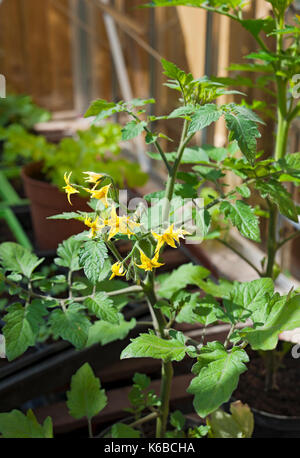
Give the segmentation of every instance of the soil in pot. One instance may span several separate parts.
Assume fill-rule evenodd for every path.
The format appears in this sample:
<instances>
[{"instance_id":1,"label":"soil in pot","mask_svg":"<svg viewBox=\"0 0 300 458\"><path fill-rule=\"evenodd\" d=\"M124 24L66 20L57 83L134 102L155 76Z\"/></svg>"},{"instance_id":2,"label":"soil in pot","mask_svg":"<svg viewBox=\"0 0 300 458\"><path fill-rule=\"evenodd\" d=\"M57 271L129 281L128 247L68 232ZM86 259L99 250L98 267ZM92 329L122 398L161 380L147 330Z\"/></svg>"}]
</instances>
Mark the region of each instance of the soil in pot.
<instances>
[{"instance_id":1,"label":"soil in pot","mask_svg":"<svg viewBox=\"0 0 300 458\"><path fill-rule=\"evenodd\" d=\"M65 193L61 192L58 188L43 180L43 176L41 171L42 163L31 163L22 168L22 177L26 193L31 202L31 212L35 238L38 249L47 251L56 250L59 243L73 235L83 231L84 228L82 223L74 220L49 220L48 217L57 214L70 211L70 206L67 200ZM73 199L73 207L74 211L78 210L88 212L90 209L87 204L87 200L75 195Z\"/></svg>"},{"instance_id":2,"label":"soil in pot","mask_svg":"<svg viewBox=\"0 0 300 458\"><path fill-rule=\"evenodd\" d=\"M248 366L248 371L241 375L238 388L233 394L234 398L248 404L253 411L255 417L256 431L257 437L300 437L300 386L299 382L300 374L300 365L299 360L295 360L289 351L284 357L281 366L278 370L276 382L278 387L265 392L265 366L262 357L256 352L249 350L250 362Z\"/></svg>"}]
</instances>

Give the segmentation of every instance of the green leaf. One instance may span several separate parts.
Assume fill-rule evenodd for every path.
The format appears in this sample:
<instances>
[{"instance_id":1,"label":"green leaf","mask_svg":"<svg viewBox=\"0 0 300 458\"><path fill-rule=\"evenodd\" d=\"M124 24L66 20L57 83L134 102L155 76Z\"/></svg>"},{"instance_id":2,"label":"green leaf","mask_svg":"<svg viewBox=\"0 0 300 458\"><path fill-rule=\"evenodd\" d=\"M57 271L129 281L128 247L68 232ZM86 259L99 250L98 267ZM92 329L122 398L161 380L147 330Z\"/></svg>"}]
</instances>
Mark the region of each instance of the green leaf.
<instances>
[{"instance_id":1,"label":"green leaf","mask_svg":"<svg viewBox=\"0 0 300 458\"><path fill-rule=\"evenodd\" d=\"M206 326L215 322L220 318L220 314L222 310L217 301L211 296L207 296L203 298L199 298L199 294L195 293L190 296L190 300L186 302L179 313L176 318L176 322L181 323L189 323L193 324L200 323Z\"/></svg>"},{"instance_id":2,"label":"green leaf","mask_svg":"<svg viewBox=\"0 0 300 458\"><path fill-rule=\"evenodd\" d=\"M219 107L215 104L207 104L200 107L196 111L191 118L191 121L189 126L188 133L191 134L199 131L208 126L212 123L217 121L221 117L222 113Z\"/></svg>"},{"instance_id":3,"label":"green leaf","mask_svg":"<svg viewBox=\"0 0 300 458\"><path fill-rule=\"evenodd\" d=\"M167 59L162 59L161 62L164 70L164 74L168 77L172 79L178 80L178 77L179 79L181 73L183 73L175 64L171 62L166 60Z\"/></svg>"},{"instance_id":4,"label":"green leaf","mask_svg":"<svg viewBox=\"0 0 300 458\"><path fill-rule=\"evenodd\" d=\"M278 300L273 306L267 318L262 326L257 326L254 328L246 328L240 331L240 336L249 342L253 350L273 350L276 346L278 342L278 337L281 332L287 330L291 330L300 327L300 295L299 295L287 300L283 297Z\"/></svg>"},{"instance_id":5,"label":"green leaf","mask_svg":"<svg viewBox=\"0 0 300 458\"><path fill-rule=\"evenodd\" d=\"M84 272L87 278L94 284L96 284L101 274L105 261L108 257L108 252L105 243L101 240L91 240L84 243L80 250L79 255L79 259L80 265L84 268Z\"/></svg>"},{"instance_id":6,"label":"green leaf","mask_svg":"<svg viewBox=\"0 0 300 458\"><path fill-rule=\"evenodd\" d=\"M229 295L229 298L232 302L240 307L234 315L235 322L242 321L250 316L253 322L260 322L265 320L270 298L274 293L274 284L272 279L268 278L262 278L249 282L235 283Z\"/></svg>"},{"instance_id":7,"label":"green leaf","mask_svg":"<svg viewBox=\"0 0 300 458\"><path fill-rule=\"evenodd\" d=\"M237 227L243 236L259 243L260 239L259 220L255 214L253 208L246 203L240 200L238 200L233 204L227 201L223 201L220 206L220 212L224 213L225 217L230 219L233 225Z\"/></svg>"},{"instance_id":8,"label":"green leaf","mask_svg":"<svg viewBox=\"0 0 300 458\"><path fill-rule=\"evenodd\" d=\"M89 312L99 318L112 324L119 324L120 320L118 310L114 306L113 302L105 292L98 292L92 297L87 298L83 304L88 308Z\"/></svg>"},{"instance_id":9,"label":"green leaf","mask_svg":"<svg viewBox=\"0 0 300 458\"><path fill-rule=\"evenodd\" d=\"M79 419L85 417L90 419L97 415L101 411L102 411L107 404L107 398L104 390L101 390L100 380L95 376L91 367L87 362L72 376L71 383L71 390L67 392L67 404L70 415L76 419Z\"/></svg>"},{"instance_id":10,"label":"green leaf","mask_svg":"<svg viewBox=\"0 0 300 458\"><path fill-rule=\"evenodd\" d=\"M106 321L97 321L90 326L89 330L88 339L86 345L88 347L98 343L104 345L117 340L123 340L128 334L136 325L136 319L132 319L128 322L122 319L119 324L111 324Z\"/></svg>"},{"instance_id":11,"label":"green leaf","mask_svg":"<svg viewBox=\"0 0 300 458\"><path fill-rule=\"evenodd\" d=\"M63 213L51 216L46 219L50 219L65 220L78 219L84 219L81 215L75 212L63 212Z\"/></svg>"},{"instance_id":12,"label":"green leaf","mask_svg":"<svg viewBox=\"0 0 300 458\"><path fill-rule=\"evenodd\" d=\"M250 116L247 114L249 110L245 111L244 107L240 107L231 105L230 107L230 111L225 111L225 116L226 124L228 129L231 133L230 140L236 140L242 152L250 164L254 164L256 153L257 144L256 139L261 136L256 123L252 116Z\"/></svg>"},{"instance_id":13,"label":"green leaf","mask_svg":"<svg viewBox=\"0 0 300 458\"><path fill-rule=\"evenodd\" d=\"M133 358L142 357L150 357L167 361L180 361L184 358L186 351L186 346L181 342L175 339L166 340L152 334L140 334L140 336L135 339L131 340L131 343L123 350L121 355L121 359Z\"/></svg>"},{"instance_id":14,"label":"green leaf","mask_svg":"<svg viewBox=\"0 0 300 458\"><path fill-rule=\"evenodd\" d=\"M77 240L73 236L59 244L57 251L58 258L55 258L54 261L57 265L69 268L72 272L80 270L81 268L79 264L79 253L82 242Z\"/></svg>"},{"instance_id":15,"label":"green leaf","mask_svg":"<svg viewBox=\"0 0 300 458\"><path fill-rule=\"evenodd\" d=\"M251 438L254 428L254 417L250 409L247 404L243 404L239 401L232 403L230 407L231 415L219 409L211 414L207 420L207 424L210 426L209 437L216 438Z\"/></svg>"},{"instance_id":16,"label":"green leaf","mask_svg":"<svg viewBox=\"0 0 300 458\"><path fill-rule=\"evenodd\" d=\"M268 197L271 201L277 205L281 214L294 221L298 223L298 217L297 210L294 203L291 195L279 182L274 179L269 179L268 182L257 180L255 186L258 190L262 196L264 198Z\"/></svg>"},{"instance_id":17,"label":"green leaf","mask_svg":"<svg viewBox=\"0 0 300 458\"><path fill-rule=\"evenodd\" d=\"M111 437L115 439L134 438L140 438L140 431L136 430L129 426L123 423L117 423L112 426L111 433Z\"/></svg>"},{"instance_id":18,"label":"green leaf","mask_svg":"<svg viewBox=\"0 0 300 458\"><path fill-rule=\"evenodd\" d=\"M12 242L5 242L0 245L0 260L2 267L6 270L19 274L23 274L25 277L30 278L33 272L44 260L44 258L40 259L28 249L23 247L22 246Z\"/></svg>"},{"instance_id":19,"label":"green leaf","mask_svg":"<svg viewBox=\"0 0 300 458\"><path fill-rule=\"evenodd\" d=\"M170 421L171 425L179 431L182 431L185 425L186 420L184 415L178 410L176 410L176 411L172 413L170 417Z\"/></svg>"},{"instance_id":20,"label":"green leaf","mask_svg":"<svg viewBox=\"0 0 300 458\"><path fill-rule=\"evenodd\" d=\"M85 347L88 337L89 329L91 325L87 317L86 317L78 311L70 308L70 305L66 312L59 309L53 310L50 316L49 322L52 328L54 335L59 336L63 339L68 341L73 344L76 348L81 349Z\"/></svg>"},{"instance_id":21,"label":"green leaf","mask_svg":"<svg viewBox=\"0 0 300 458\"><path fill-rule=\"evenodd\" d=\"M134 121L130 121L122 130L122 140L127 141L125 140L130 140L136 137L142 133L147 123L143 121L141 122Z\"/></svg>"},{"instance_id":22,"label":"green leaf","mask_svg":"<svg viewBox=\"0 0 300 458\"><path fill-rule=\"evenodd\" d=\"M195 396L193 404L196 411L200 417L204 418L220 407L223 403L228 401L237 386L240 374L247 370L244 363L249 361L248 357L245 351L237 347L233 347L229 353L220 342L213 342L202 348L202 352L199 357L196 365L197 375L192 381L187 391Z\"/></svg>"},{"instance_id":23,"label":"green leaf","mask_svg":"<svg viewBox=\"0 0 300 458\"><path fill-rule=\"evenodd\" d=\"M185 118L189 115L195 112L196 107L192 105L188 105L186 106L182 106L174 110L168 115L168 119L181 118Z\"/></svg>"},{"instance_id":24,"label":"green leaf","mask_svg":"<svg viewBox=\"0 0 300 458\"><path fill-rule=\"evenodd\" d=\"M31 409L28 410L26 415L16 409L8 413L0 413L0 433L2 434L1 438L11 438L15 439L20 438L53 438L52 421L50 417L47 417L43 425L40 425Z\"/></svg>"},{"instance_id":25,"label":"green leaf","mask_svg":"<svg viewBox=\"0 0 300 458\"><path fill-rule=\"evenodd\" d=\"M135 373L133 379L134 385L136 385L140 390L144 390L148 388L151 382L151 379L147 375L139 373Z\"/></svg>"},{"instance_id":26,"label":"green leaf","mask_svg":"<svg viewBox=\"0 0 300 458\"><path fill-rule=\"evenodd\" d=\"M103 111L105 111L112 108L116 106L116 104L112 102L109 102L105 100L101 99L95 101L93 101L91 105L85 114L84 117L96 116L98 115Z\"/></svg>"},{"instance_id":27,"label":"green leaf","mask_svg":"<svg viewBox=\"0 0 300 458\"><path fill-rule=\"evenodd\" d=\"M194 285L199 286L201 281L202 280L207 277L210 273L207 269L201 266L197 266L190 263L181 266L175 270L164 280L160 286L159 291L159 296L167 298L171 298L175 292L185 288L188 285Z\"/></svg>"},{"instance_id":28,"label":"green leaf","mask_svg":"<svg viewBox=\"0 0 300 458\"><path fill-rule=\"evenodd\" d=\"M240 193L242 197L247 198L249 198L251 196L251 192L249 188L246 184L242 184L244 185L238 186L237 185L236 190Z\"/></svg>"},{"instance_id":29,"label":"green leaf","mask_svg":"<svg viewBox=\"0 0 300 458\"><path fill-rule=\"evenodd\" d=\"M116 104L102 99L100 99L93 102L87 111L84 116L85 117L95 116L95 122L97 122L107 118L110 117L116 113L124 112L128 110L127 106L122 101Z\"/></svg>"},{"instance_id":30,"label":"green leaf","mask_svg":"<svg viewBox=\"0 0 300 458\"><path fill-rule=\"evenodd\" d=\"M13 360L24 353L30 346L34 347L39 330L40 325L44 322L43 317L48 313L45 306L45 302L39 300L35 300L26 307L19 303L13 304L7 308L8 313L4 316L5 325L3 329L3 333L5 337L6 349L6 355L9 361Z\"/></svg>"}]
</instances>

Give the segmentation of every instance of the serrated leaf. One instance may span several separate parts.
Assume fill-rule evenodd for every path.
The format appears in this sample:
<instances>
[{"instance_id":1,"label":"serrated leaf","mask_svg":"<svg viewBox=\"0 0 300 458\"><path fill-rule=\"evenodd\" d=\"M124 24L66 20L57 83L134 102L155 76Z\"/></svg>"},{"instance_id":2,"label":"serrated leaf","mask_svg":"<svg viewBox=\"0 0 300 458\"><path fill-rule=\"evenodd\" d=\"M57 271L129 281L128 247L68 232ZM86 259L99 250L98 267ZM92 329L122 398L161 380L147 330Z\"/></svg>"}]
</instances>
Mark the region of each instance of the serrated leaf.
<instances>
[{"instance_id":1,"label":"serrated leaf","mask_svg":"<svg viewBox=\"0 0 300 458\"><path fill-rule=\"evenodd\" d=\"M98 99L98 100L93 101L91 105L84 115L84 117L97 116L102 112L113 108L117 105L116 104L112 102L108 102L108 101L102 99Z\"/></svg>"},{"instance_id":2,"label":"serrated leaf","mask_svg":"<svg viewBox=\"0 0 300 458\"><path fill-rule=\"evenodd\" d=\"M101 274L105 261L108 257L108 252L105 243L101 240L91 240L84 243L81 247L79 254L79 259L80 265L84 268L84 272L89 281L90 281L94 284L96 284Z\"/></svg>"},{"instance_id":3,"label":"serrated leaf","mask_svg":"<svg viewBox=\"0 0 300 458\"><path fill-rule=\"evenodd\" d=\"M193 401L194 407L198 415L203 418L210 414L220 407L223 403L229 400L238 383L239 377L246 369L245 363L249 361L248 357L245 351L237 347L233 347L228 353L221 343L215 342L201 349L207 352L199 356L198 361L200 361L200 369L197 376L193 379L187 391L195 396Z\"/></svg>"},{"instance_id":4,"label":"serrated leaf","mask_svg":"<svg viewBox=\"0 0 300 458\"><path fill-rule=\"evenodd\" d=\"M168 115L168 119L180 118L183 117L183 118L194 113L196 109L195 106L191 105L186 105L188 106L183 106L178 108L174 110Z\"/></svg>"},{"instance_id":5,"label":"serrated leaf","mask_svg":"<svg viewBox=\"0 0 300 458\"><path fill-rule=\"evenodd\" d=\"M237 141L241 151L249 162L250 164L254 164L256 153L257 143L256 139L260 137L261 135L257 127L256 121L246 114L244 110L241 111L241 107L233 106L230 111L225 112L225 116L226 124L228 129L231 133L230 139Z\"/></svg>"},{"instance_id":6,"label":"serrated leaf","mask_svg":"<svg viewBox=\"0 0 300 458\"><path fill-rule=\"evenodd\" d=\"M1 438L11 438L15 439L20 438L53 438L52 423L51 418L47 417L43 425L40 425L31 409L30 408L25 416L21 411L15 410L8 413L0 413L0 433L2 434Z\"/></svg>"},{"instance_id":7,"label":"serrated leaf","mask_svg":"<svg viewBox=\"0 0 300 458\"><path fill-rule=\"evenodd\" d=\"M229 295L229 298L232 302L241 307L234 313L234 318L236 322L251 317L253 322L260 322L265 321L270 297L272 297L274 293L274 284L272 279L268 278L262 278L249 282L235 283Z\"/></svg>"},{"instance_id":8,"label":"serrated leaf","mask_svg":"<svg viewBox=\"0 0 300 458\"><path fill-rule=\"evenodd\" d=\"M76 419L79 419L85 417L90 419L97 415L101 411L102 411L107 404L107 398L105 392L101 387L99 378L95 377L92 369L88 363L86 363L72 376L71 383L71 390L67 392L67 404L70 415Z\"/></svg>"},{"instance_id":9,"label":"serrated leaf","mask_svg":"<svg viewBox=\"0 0 300 458\"><path fill-rule=\"evenodd\" d=\"M69 268L72 272L80 270L81 268L79 264L79 253L82 242L76 239L73 236L59 244L57 251L58 258L55 258L54 261L57 265Z\"/></svg>"},{"instance_id":10,"label":"serrated leaf","mask_svg":"<svg viewBox=\"0 0 300 458\"><path fill-rule=\"evenodd\" d=\"M207 104L197 109L191 118L191 121L189 126L188 133L191 134L201 130L206 127L207 127L212 123L217 121L221 116L222 112L216 104Z\"/></svg>"},{"instance_id":11,"label":"serrated leaf","mask_svg":"<svg viewBox=\"0 0 300 458\"><path fill-rule=\"evenodd\" d=\"M136 137L142 133L144 129L144 127L148 124L144 121L140 122L134 121L130 121L122 130L122 140L127 141L125 140L130 140Z\"/></svg>"},{"instance_id":12,"label":"serrated leaf","mask_svg":"<svg viewBox=\"0 0 300 458\"><path fill-rule=\"evenodd\" d=\"M81 349L85 346L88 338L88 334L91 324L87 317L86 317L78 311L70 309L67 309L66 312L59 309L52 311L49 320L54 335L59 336L63 339L68 341L73 344L76 348Z\"/></svg>"},{"instance_id":13,"label":"serrated leaf","mask_svg":"<svg viewBox=\"0 0 300 458\"><path fill-rule=\"evenodd\" d=\"M181 323L188 323L193 324L200 323L206 326L215 322L220 318L220 313L222 310L217 301L211 296L207 296L203 298L200 298L198 293L190 295L190 300L187 300L182 308L176 318L176 322Z\"/></svg>"},{"instance_id":14,"label":"serrated leaf","mask_svg":"<svg viewBox=\"0 0 300 458\"><path fill-rule=\"evenodd\" d=\"M274 179L269 179L268 182L257 180L255 186L264 198L268 197L271 201L277 205L281 214L294 221L298 223L298 216L296 207L294 203L291 195L279 182Z\"/></svg>"},{"instance_id":15,"label":"serrated leaf","mask_svg":"<svg viewBox=\"0 0 300 458\"><path fill-rule=\"evenodd\" d=\"M105 345L111 342L118 340L123 340L128 334L136 325L136 319L132 319L128 322L122 319L119 324L111 324L106 321L97 321L90 326L89 330L88 339L86 345L88 347L92 345L97 344Z\"/></svg>"},{"instance_id":16,"label":"serrated leaf","mask_svg":"<svg viewBox=\"0 0 300 458\"><path fill-rule=\"evenodd\" d=\"M207 269L201 266L197 266L191 263L185 264L174 270L161 284L159 290L159 294L161 297L170 298L175 292L185 288L188 285L194 285L199 286L201 281L202 280L207 277L210 273Z\"/></svg>"},{"instance_id":17,"label":"serrated leaf","mask_svg":"<svg viewBox=\"0 0 300 458\"><path fill-rule=\"evenodd\" d=\"M184 428L186 421L186 419L182 412L178 410L177 410L171 414L170 417L170 421L171 425L179 431L182 431Z\"/></svg>"},{"instance_id":18,"label":"serrated leaf","mask_svg":"<svg viewBox=\"0 0 300 458\"><path fill-rule=\"evenodd\" d=\"M18 274L22 274L28 278L30 278L33 272L44 260L44 258L40 259L28 249L18 244L11 242L5 242L0 245L0 260L1 264L4 269L12 272Z\"/></svg>"},{"instance_id":19,"label":"serrated leaf","mask_svg":"<svg viewBox=\"0 0 300 458\"><path fill-rule=\"evenodd\" d=\"M255 215L254 210L251 206L242 201L238 200L233 204L227 201L223 201L220 206L220 212L223 212L226 218L229 218L234 226L236 226L243 236L259 243L260 239L259 220L257 216Z\"/></svg>"},{"instance_id":20,"label":"serrated leaf","mask_svg":"<svg viewBox=\"0 0 300 458\"><path fill-rule=\"evenodd\" d=\"M9 361L13 360L24 353L30 346L34 347L39 330L40 325L44 322L43 317L48 313L45 306L45 302L35 300L26 307L19 303L13 304L7 308L8 313L5 315L4 319L5 325L3 329L3 333L5 337L6 349L6 355Z\"/></svg>"},{"instance_id":21,"label":"serrated leaf","mask_svg":"<svg viewBox=\"0 0 300 458\"><path fill-rule=\"evenodd\" d=\"M166 340L152 334L142 334L137 338L132 340L130 344L124 349L121 355L121 359L133 358L142 357L150 357L167 361L180 361L184 358L186 351L186 346L181 342L175 339Z\"/></svg>"},{"instance_id":22,"label":"serrated leaf","mask_svg":"<svg viewBox=\"0 0 300 458\"><path fill-rule=\"evenodd\" d=\"M108 322L112 324L119 324L120 320L119 314L117 309L115 309L113 301L109 297L105 292L98 292L92 297L87 298L84 303L88 309L90 313L94 315L98 318Z\"/></svg>"},{"instance_id":23,"label":"serrated leaf","mask_svg":"<svg viewBox=\"0 0 300 458\"><path fill-rule=\"evenodd\" d=\"M277 303L272 307L270 312L263 325L253 328L246 328L240 332L241 336L250 343L253 350L273 350L276 346L278 342L278 336L282 331L295 329L300 327L300 297L299 295L287 300L284 298L280 298Z\"/></svg>"},{"instance_id":24,"label":"serrated leaf","mask_svg":"<svg viewBox=\"0 0 300 458\"><path fill-rule=\"evenodd\" d=\"M237 185L236 190L240 193L242 197L247 198L249 198L251 196L251 192L249 188L246 184L242 184L244 185L238 186Z\"/></svg>"}]
</instances>

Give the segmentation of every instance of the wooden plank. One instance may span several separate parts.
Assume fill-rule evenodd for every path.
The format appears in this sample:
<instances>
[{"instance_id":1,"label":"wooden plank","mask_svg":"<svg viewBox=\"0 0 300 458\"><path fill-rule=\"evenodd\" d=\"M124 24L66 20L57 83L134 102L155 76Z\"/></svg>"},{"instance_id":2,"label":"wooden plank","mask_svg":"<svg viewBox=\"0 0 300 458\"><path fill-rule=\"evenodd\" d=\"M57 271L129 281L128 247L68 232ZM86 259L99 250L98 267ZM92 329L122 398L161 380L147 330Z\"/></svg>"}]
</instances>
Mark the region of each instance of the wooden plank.
<instances>
[{"instance_id":1,"label":"wooden plank","mask_svg":"<svg viewBox=\"0 0 300 458\"><path fill-rule=\"evenodd\" d=\"M199 9L180 6L177 10L185 44L185 51L188 64L191 72L195 78L201 78L205 73L206 49L206 27L207 15L206 11Z\"/></svg>"}]
</instances>

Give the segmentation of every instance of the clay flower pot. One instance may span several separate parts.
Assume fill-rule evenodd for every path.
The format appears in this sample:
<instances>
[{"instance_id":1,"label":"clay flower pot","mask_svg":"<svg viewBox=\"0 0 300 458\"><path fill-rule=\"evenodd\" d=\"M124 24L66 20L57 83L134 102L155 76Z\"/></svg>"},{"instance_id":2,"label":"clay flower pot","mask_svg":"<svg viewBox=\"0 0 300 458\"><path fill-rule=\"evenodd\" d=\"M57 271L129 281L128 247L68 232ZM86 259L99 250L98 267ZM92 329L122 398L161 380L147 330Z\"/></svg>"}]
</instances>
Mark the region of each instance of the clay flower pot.
<instances>
[{"instance_id":1,"label":"clay flower pot","mask_svg":"<svg viewBox=\"0 0 300 458\"><path fill-rule=\"evenodd\" d=\"M74 207L70 207L66 197L66 194L54 186L42 180L41 163L35 162L27 165L23 167L21 174L27 196L31 202L31 213L36 243L38 249L45 251L56 250L59 243L73 235L83 231L84 229L82 222L71 220L49 220L47 217L66 212L79 210L88 212L92 210L87 204L88 201L74 194L72 201Z\"/></svg>"}]
</instances>

